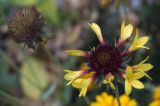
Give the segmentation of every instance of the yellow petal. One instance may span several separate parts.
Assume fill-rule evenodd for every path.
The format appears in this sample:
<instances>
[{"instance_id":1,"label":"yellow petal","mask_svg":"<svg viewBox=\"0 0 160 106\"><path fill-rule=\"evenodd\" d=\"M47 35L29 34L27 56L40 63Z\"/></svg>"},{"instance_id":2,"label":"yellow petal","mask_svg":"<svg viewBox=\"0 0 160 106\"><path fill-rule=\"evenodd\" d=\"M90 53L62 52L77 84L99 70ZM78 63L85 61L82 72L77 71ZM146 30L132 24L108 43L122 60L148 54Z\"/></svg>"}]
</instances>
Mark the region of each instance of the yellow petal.
<instances>
[{"instance_id":1,"label":"yellow petal","mask_svg":"<svg viewBox=\"0 0 160 106\"><path fill-rule=\"evenodd\" d=\"M65 74L64 78L67 80L72 80L80 76L83 71L75 71L65 70L64 71L68 73L66 74Z\"/></svg>"},{"instance_id":2,"label":"yellow petal","mask_svg":"<svg viewBox=\"0 0 160 106\"><path fill-rule=\"evenodd\" d=\"M126 72L126 77L129 77L133 74L132 67L128 66L127 65Z\"/></svg>"},{"instance_id":3,"label":"yellow petal","mask_svg":"<svg viewBox=\"0 0 160 106\"><path fill-rule=\"evenodd\" d=\"M111 82L109 83L112 89L115 89L115 87L113 83Z\"/></svg>"},{"instance_id":4,"label":"yellow petal","mask_svg":"<svg viewBox=\"0 0 160 106\"><path fill-rule=\"evenodd\" d=\"M109 84L112 89L115 89L115 87L113 83L111 82L113 81L105 80L104 79L103 84Z\"/></svg>"},{"instance_id":5,"label":"yellow petal","mask_svg":"<svg viewBox=\"0 0 160 106\"><path fill-rule=\"evenodd\" d=\"M108 84L110 82L108 80L104 80L103 83L104 84Z\"/></svg>"},{"instance_id":6,"label":"yellow petal","mask_svg":"<svg viewBox=\"0 0 160 106\"><path fill-rule=\"evenodd\" d=\"M122 33L125 27L125 22L123 20L121 27L121 33Z\"/></svg>"},{"instance_id":7,"label":"yellow petal","mask_svg":"<svg viewBox=\"0 0 160 106\"><path fill-rule=\"evenodd\" d=\"M138 106L136 101L133 99L131 99L128 104L128 106Z\"/></svg>"},{"instance_id":8,"label":"yellow petal","mask_svg":"<svg viewBox=\"0 0 160 106\"><path fill-rule=\"evenodd\" d=\"M120 101L122 106L127 106L130 101L130 100L129 96L126 95L124 94L120 96ZM129 106L130 106L130 105L129 104Z\"/></svg>"},{"instance_id":9,"label":"yellow petal","mask_svg":"<svg viewBox=\"0 0 160 106\"><path fill-rule=\"evenodd\" d=\"M160 106L160 100L155 100L151 102L148 106Z\"/></svg>"},{"instance_id":10,"label":"yellow petal","mask_svg":"<svg viewBox=\"0 0 160 106\"><path fill-rule=\"evenodd\" d=\"M138 31L137 29L136 34L133 44L132 44L129 49L130 53L132 51L134 51L141 48L149 49L150 48L143 46L148 42L149 38L150 37L145 36L140 38L138 38Z\"/></svg>"},{"instance_id":11,"label":"yellow petal","mask_svg":"<svg viewBox=\"0 0 160 106\"><path fill-rule=\"evenodd\" d=\"M83 87L85 88L82 88L80 92L79 97L84 96L86 95L87 91L87 87Z\"/></svg>"},{"instance_id":12,"label":"yellow petal","mask_svg":"<svg viewBox=\"0 0 160 106\"><path fill-rule=\"evenodd\" d=\"M149 58L149 56L147 56L144 60L139 63L138 65L140 65L146 62Z\"/></svg>"},{"instance_id":13,"label":"yellow petal","mask_svg":"<svg viewBox=\"0 0 160 106\"><path fill-rule=\"evenodd\" d=\"M100 95L96 96L97 103L98 102L104 102L104 98Z\"/></svg>"},{"instance_id":14,"label":"yellow petal","mask_svg":"<svg viewBox=\"0 0 160 106\"><path fill-rule=\"evenodd\" d=\"M125 92L128 96L130 94L132 89L131 85L127 79L125 81Z\"/></svg>"},{"instance_id":15,"label":"yellow petal","mask_svg":"<svg viewBox=\"0 0 160 106\"><path fill-rule=\"evenodd\" d=\"M83 71L75 71L67 70L63 70L67 73L64 75L64 79L69 80L69 83L68 81L67 86L71 84L73 81L81 76L82 76Z\"/></svg>"},{"instance_id":16,"label":"yellow petal","mask_svg":"<svg viewBox=\"0 0 160 106\"><path fill-rule=\"evenodd\" d=\"M144 74L140 72L137 72L133 74L131 79L139 79L145 76L144 75Z\"/></svg>"},{"instance_id":17,"label":"yellow petal","mask_svg":"<svg viewBox=\"0 0 160 106\"><path fill-rule=\"evenodd\" d=\"M93 24L89 24L90 28L94 31L98 38L100 42L101 43L102 43L103 45L104 41L101 31L100 27L95 23L91 23Z\"/></svg>"},{"instance_id":18,"label":"yellow petal","mask_svg":"<svg viewBox=\"0 0 160 106\"><path fill-rule=\"evenodd\" d=\"M80 89L80 93L79 96L82 97L80 96L85 96L86 93L90 85L93 81L92 78L85 79L79 78L77 79L72 82L72 86L76 88Z\"/></svg>"},{"instance_id":19,"label":"yellow petal","mask_svg":"<svg viewBox=\"0 0 160 106\"><path fill-rule=\"evenodd\" d=\"M135 88L140 89L144 88L144 87L143 83L137 80L133 80L129 82L131 83L131 85Z\"/></svg>"},{"instance_id":20,"label":"yellow petal","mask_svg":"<svg viewBox=\"0 0 160 106\"><path fill-rule=\"evenodd\" d=\"M143 71L140 71L142 74L151 80L153 79L147 74Z\"/></svg>"},{"instance_id":21,"label":"yellow petal","mask_svg":"<svg viewBox=\"0 0 160 106\"><path fill-rule=\"evenodd\" d=\"M148 63L144 64L138 65L137 66L133 66L134 71L143 71L143 72L151 70L153 67L154 66Z\"/></svg>"},{"instance_id":22,"label":"yellow petal","mask_svg":"<svg viewBox=\"0 0 160 106\"><path fill-rule=\"evenodd\" d=\"M145 36L146 37L142 37L138 39L135 45L136 46L140 47L147 43L149 39L149 37Z\"/></svg>"},{"instance_id":23,"label":"yellow petal","mask_svg":"<svg viewBox=\"0 0 160 106\"><path fill-rule=\"evenodd\" d=\"M75 56L86 56L87 54L87 52L79 50L66 50L65 52L70 55Z\"/></svg>"},{"instance_id":24,"label":"yellow petal","mask_svg":"<svg viewBox=\"0 0 160 106\"><path fill-rule=\"evenodd\" d=\"M76 88L80 88L84 86L83 82L87 79L78 78L78 80L77 78L74 82L73 80L72 86Z\"/></svg>"},{"instance_id":25,"label":"yellow petal","mask_svg":"<svg viewBox=\"0 0 160 106\"><path fill-rule=\"evenodd\" d=\"M127 40L131 35L133 30L133 26L130 24L129 24L125 26L125 23L123 21L121 28L121 32L120 41L123 42Z\"/></svg>"},{"instance_id":26,"label":"yellow petal","mask_svg":"<svg viewBox=\"0 0 160 106\"><path fill-rule=\"evenodd\" d=\"M88 73L80 77L86 79L92 77L95 73L96 72L92 72Z\"/></svg>"}]
</instances>

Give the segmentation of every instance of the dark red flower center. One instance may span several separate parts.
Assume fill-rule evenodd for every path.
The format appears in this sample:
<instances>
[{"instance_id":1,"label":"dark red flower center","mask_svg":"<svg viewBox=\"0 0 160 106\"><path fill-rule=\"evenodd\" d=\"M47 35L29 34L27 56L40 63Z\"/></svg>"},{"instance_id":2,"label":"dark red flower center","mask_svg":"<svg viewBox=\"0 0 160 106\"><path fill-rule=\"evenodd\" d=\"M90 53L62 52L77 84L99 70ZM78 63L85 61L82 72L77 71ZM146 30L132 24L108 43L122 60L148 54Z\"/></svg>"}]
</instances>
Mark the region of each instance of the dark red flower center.
<instances>
[{"instance_id":1,"label":"dark red flower center","mask_svg":"<svg viewBox=\"0 0 160 106\"><path fill-rule=\"evenodd\" d=\"M116 71L117 73L119 66L120 68L121 62L122 64L122 59L120 50L116 47L112 47L107 45L100 45L91 51L88 59L89 63L89 66L91 70L96 72L96 74L106 74L110 73L115 74Z\"/></svg>"}]
</instances>

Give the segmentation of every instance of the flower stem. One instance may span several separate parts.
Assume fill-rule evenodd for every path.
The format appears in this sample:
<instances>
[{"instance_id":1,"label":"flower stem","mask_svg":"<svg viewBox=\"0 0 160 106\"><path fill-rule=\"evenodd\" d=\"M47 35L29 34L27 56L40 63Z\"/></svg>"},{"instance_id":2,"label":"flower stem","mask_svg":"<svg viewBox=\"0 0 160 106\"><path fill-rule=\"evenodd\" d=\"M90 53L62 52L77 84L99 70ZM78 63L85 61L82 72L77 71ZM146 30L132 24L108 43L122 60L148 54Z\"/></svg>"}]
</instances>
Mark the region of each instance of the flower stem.
<instances>
[{"instance_id":1,"label":"flower stem","mask_svg":"<svg viewBox=\"0 0 160 106\"><path fill-rule=\"evenodd\" d=\"M115 94L118 102L118 106L121 106L120 101L119 91L117 81L116 79L115 84Z\"/></svg>"}]
</instances>

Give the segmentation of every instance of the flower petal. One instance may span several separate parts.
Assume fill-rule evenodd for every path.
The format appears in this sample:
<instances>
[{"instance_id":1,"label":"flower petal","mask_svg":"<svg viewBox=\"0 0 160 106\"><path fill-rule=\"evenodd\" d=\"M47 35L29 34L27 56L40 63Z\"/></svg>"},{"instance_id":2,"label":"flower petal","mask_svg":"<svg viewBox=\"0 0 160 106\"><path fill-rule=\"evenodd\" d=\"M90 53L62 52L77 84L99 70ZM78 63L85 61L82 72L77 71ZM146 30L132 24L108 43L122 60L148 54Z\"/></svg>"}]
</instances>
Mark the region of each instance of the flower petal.
<instances>
[{"instance_id":1,"label":"flower petal","mask_svg":"<svg viewBox=\"0 0 160 106\"><path fill-rule=\"evenodd\" d=\"M91 23L93 24L89 24L90 28L94 31L98 38L101 44L105 43L104 42L104 41L101 31L100 27L95 23Z\"/></svg>"},{"instance_id":2,"label":"flower petal","mask_svg":"<svg viewBox=\"0 0 160 106\"><path fill-rule=\"evenodd\" d=\"M113 83L111 82L113 81L105 80L104 79L103 84L109 84L112 89L115 89L115 87Z\"/></svg>"},{"instance_id":3,"label":"flower petal","mask_svg":"<svg viewBox=\"0 0 160 106\"><path fill-rule=\"evenodd\" d=\"M86 95L87 91L87 89L89 88L85 87L81 89L80 92L79 97L84 96Z\"/></svg>"},{"instance_id":4,"label":"flower petal","mask_svg":"<svg viewBox=\"0 0 160 106\"><path fill-rule=\"evenodd\" d=\"M129 24L125 26L125 23L123 22L121 27L121 31L120 40L122 42L126 41L131 35L133 30L133 26L130 24Z\"/></svg>"},{"instance_id":5,"label":"flower petal","mask_svg":"<svg viewBox=\"0 0 160 106\"><path fill-rule=\"evenodd\" d=\"M148 63L145 64L137 65L133 66L134 71L143 71L143 72L151 70L153 67L154 66Z\"/></svg>"},{"instance_id":6,"label":"flower petal","mask_svg":"<svg viewBox=\"0 0 160 106\"><path fill-rule=\"evenodd\" d=\"M126 77L130 77L133 73L132 67L131 66L127 66L126 71Z\"/></svg>"},{"instance_id":7,"label":"flower petal","mask_svg":"<svg viewBox=\"0 0 160 106\"><path fill-rule=\"evenodd\" d=\"M138 30L136 30L136 34L133 44L130 46L129 51L130 52L134 51L141 48L149 49L150 48L143 46L148 42L149 38L150 37L145 36L140 38L138 38Z\"/></svg>"},{"instance_id":8,"label":"flower petal","mask_svg":"<svg viewBox=\"0 0 160 106\"><path fill-rule=\"evenodd\" d=\"M140 72L137 72L133 74L131 79L139 79L145 76L144 75L144 74Z\"/></svg>"},{"instance_id":9,"label":"flower petal","mask_svg":"<svg viewBox=\"0 0 160 106\"><path fill-rule=\"evenodd\" d=\"M85 96L86 93L90 85L90 83L91 85L93 81L94 81L92 77L87 79L79 78L77 79L72 82L72 86L76 88L80 89L80 93L79 96L82 97L80 96Z\"/></svg>"},{"instance_id":10,"label":"flower petal","mask_svg":"<svg viewBox=\"0 0 160 106\"><path fill-rule=\"evenodd\" d=\"M125 92L128 96L130 94L132 89L131 85L127 79L125 81Z\"/></svg>"},{"instance_id":11,"label":"flower petal","mask_svg":"<svg viewBox=\"0 0 160 106\"><path fill-rule=\"evenodd\" d=\"M143 83L137 80L133 80L130 82L133 87L139 89L145 88L144 87Z\"/></svg>"},{"instance_id":12,"label":"flower petal","mask_svg":"<svg viewBox=\"0 0 160 106\"><path fill-rule=\"evenodd\" d=\"M149 56L147 56L144 60L139 63L138 65L140 65L146 62L149 58Z\"/></svg>"},{"instance_id":13,"label":"flower petal","mask_svg":"<svg viewBox=\"0 0 160 106\"><path fill-rule=\"evenodd\" d=\"M147 74L143 71L140 71L142 74L151 80L153 79Z\"/></svg>"},{"instance_id":14,"label":"flower petal","mask_svg":"<svg viewBox=\"0 0 160 106\"><path fill-rule=\"evenodd\" d=\"M83 71L73 71L69 70L65 70L64 71L68 73L66 74L65 74L64 78L67 80L72 80L78 77L79 76L81 76Z\"/></svg>"},{"instance_id":15,"label":"flower petal","mask_svg":"<svg viewBox=\"0 0 160 106\"><path fill-rule=\"evenodd\" d=\"M70 55L75 56L87 56L88 53L86 51L76 50L66 50L65 52Z\"/></svg>"}]
</instances>

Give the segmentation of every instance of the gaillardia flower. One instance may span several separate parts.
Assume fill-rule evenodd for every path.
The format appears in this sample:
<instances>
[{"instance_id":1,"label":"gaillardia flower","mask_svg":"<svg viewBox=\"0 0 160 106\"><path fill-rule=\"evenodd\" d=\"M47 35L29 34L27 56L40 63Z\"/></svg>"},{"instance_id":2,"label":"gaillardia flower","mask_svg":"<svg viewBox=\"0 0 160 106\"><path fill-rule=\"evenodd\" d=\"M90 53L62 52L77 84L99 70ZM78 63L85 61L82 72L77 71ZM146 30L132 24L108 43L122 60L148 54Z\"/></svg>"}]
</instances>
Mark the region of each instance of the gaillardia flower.
<instances>
[{"instance_id":1,"label":"gaillardia flower","mask_svg":"<svg viewBox=\"0 0 160 106\"><path fill-rule=\"evenodd\" d=\"M132 87L132 86L139 89L143 88L143 84L139 81L137 80L145 76L149 77L150 78L145 72L149 70L153 67L150 63L145 63L148 58L141 62L137 65L131 66L124 66L125 58L127 56L128 56L134 51L141 48L149 49L148 47L144 46L147 42L149 38L146 36L138 38L138 30L136 31L136 35L134 40L131 46L128 48L124 50L122 47L127 39L131 36L133 28L132 24L127 25L123 22L121 27L121 31L119 39L117 43L117 45L113 46L110 45L104 41L101 31L100 27L96 24L95 23L89 24L90 28L94 31L98 38L100 42L100 44L96 47L89 51L73 50L67 50L66 52L71 55L76 56L81 56L85 58L86 58L87 64L87 68L82 70L75 71L65 70L66 74L64 78L69 81L67 85L73 84L71 85L74 87L80 89L80 93L79 96L85 96L86 93L88 89L89 88L96 84L96 80L100 78L100 77L104 79L101 81L105 84L109 84L113 90L114 88L115 90L114 81L117 76L119 76L126 80L125 81L125 88L126 94L130 94Z\"/></svg>"},{"instance_id":2,"label":"gaillardia flower","mask_svg":"<svg viewBox=\"0 0 160 106\"><path fill-rule=\"evenodd\" d=\"M43 17L39 11L37 11L37 9L33 7L23 7L25 8L21 8L16 11L11 17L8 24L9 33L14 40L19 43L19 42L22 43L28 44L27 45L32 47L35 44L32 44L40 40L41 39L40 36L42 34L43 30L44 21Z\"/></svg>"},{"instance_id":3,"label":"gaillardia flower","mask_svg":"<svg viewBox=\"0 0 160 106\"><path fill-rule=\"evenodd\" d=\"M97 95L96 97L96 101L91 103L90 106L118 106L118 104L117 100L114 96L107 94L109 93L104 92L100 95ZM120 96L120 102L121 106L138 106L137 102L135 101L137 100L132 99L128 96L124 94Z\"/></svg>"}]
</instances>

